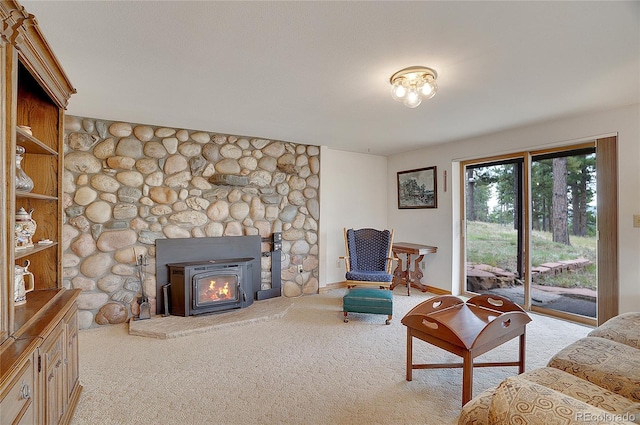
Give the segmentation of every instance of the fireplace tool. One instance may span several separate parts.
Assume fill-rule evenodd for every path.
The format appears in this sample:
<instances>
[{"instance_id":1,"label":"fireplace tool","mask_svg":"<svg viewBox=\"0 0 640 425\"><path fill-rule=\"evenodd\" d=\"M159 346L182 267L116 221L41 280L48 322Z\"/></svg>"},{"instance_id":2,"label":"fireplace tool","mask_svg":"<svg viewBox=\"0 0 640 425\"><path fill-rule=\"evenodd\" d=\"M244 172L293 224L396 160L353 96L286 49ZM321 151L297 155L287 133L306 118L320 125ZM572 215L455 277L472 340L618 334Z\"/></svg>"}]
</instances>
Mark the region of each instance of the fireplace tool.
<instances>
[{"instance_id":1,"label":"fireplace tool","mask_svg":"<svg viewBox=\"0 0 640 425\"><path fill-rule=\"evenodd\" d=\"M134 320L142 320L151 318L150 313L150 305L144 287L145 278L145 274L144 267L148 265L148 260L146 255L139 255L136 260L138 272L138 276L140 281L141 289L141 297L139 297L137 301L139 305L139 316Z\"/></svg>"}]
</instances>

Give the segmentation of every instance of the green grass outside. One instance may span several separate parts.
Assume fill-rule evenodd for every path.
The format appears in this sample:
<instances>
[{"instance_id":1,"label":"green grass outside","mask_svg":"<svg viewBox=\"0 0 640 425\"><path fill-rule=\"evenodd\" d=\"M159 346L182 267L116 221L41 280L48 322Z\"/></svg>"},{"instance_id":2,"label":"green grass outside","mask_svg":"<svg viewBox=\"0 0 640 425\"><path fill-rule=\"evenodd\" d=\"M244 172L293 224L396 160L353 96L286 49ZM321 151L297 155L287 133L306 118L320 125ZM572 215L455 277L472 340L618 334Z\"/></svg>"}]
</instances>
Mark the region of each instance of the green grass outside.
<instances>
[{"instance_id":1,"label":"green grass outside","mask_svg":"<svg viewBox=\"0 0 640 425\"><path fill-rule=\"evenodd\" d=\"M557 276L537 276L534 283L544 285L566 287L583 287L595 289L596 285L596 239L592 237L582 237L570 236L571 246L553 242L551 232L532 231L532 263L534 267L544 263L583 258L590 260L593 264L580 270L568 272ZM480 263L516 272L517 245L516 232L511 225L506 225L473 221L467 221L467 262Z\"/></svg>"}]
</instances>

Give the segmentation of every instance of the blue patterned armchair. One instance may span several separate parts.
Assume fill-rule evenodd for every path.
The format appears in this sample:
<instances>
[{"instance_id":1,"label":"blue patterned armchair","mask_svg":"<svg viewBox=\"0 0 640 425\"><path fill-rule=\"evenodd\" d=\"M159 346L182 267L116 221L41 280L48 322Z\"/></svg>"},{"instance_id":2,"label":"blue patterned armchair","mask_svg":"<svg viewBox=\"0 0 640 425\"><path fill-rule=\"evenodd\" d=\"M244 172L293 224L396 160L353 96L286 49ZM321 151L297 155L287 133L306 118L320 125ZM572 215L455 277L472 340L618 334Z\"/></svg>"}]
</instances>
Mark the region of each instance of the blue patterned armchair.
<instances>
[{"instance_id":1,"label":"blue patterned armchair","mask_svg":"<svg viewBox=\"0 0 640 425\"><path fill-rule=\"evenodd\" d=\"M392 261L393 230L379 230L368 228L354 230L345 228L344 231L346 256L344 257L346 265L346 281L348 289L355 286L376 287L389 289L393 278L391 271Z\"/></svg>"}]
</instances>

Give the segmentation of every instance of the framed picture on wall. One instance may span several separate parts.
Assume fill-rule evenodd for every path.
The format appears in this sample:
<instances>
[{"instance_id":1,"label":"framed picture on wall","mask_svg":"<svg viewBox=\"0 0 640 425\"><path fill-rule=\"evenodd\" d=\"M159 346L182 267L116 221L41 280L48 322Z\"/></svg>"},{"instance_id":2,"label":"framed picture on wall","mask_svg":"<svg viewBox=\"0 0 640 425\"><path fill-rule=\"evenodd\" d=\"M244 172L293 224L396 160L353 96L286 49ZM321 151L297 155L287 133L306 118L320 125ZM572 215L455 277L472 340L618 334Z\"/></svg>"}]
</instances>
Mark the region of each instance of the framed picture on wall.
<instances>
[{"instance_id":1,"label":"framed picture on wall","mask_svg":"<svg viewBox=\"0 0 640 425\"><path fill-rule=\"evenodd\" d=\"M437 166L423 168L399 172L397 173L398 209L408 209L437 208Z\"/></svg>"}]
</instances>

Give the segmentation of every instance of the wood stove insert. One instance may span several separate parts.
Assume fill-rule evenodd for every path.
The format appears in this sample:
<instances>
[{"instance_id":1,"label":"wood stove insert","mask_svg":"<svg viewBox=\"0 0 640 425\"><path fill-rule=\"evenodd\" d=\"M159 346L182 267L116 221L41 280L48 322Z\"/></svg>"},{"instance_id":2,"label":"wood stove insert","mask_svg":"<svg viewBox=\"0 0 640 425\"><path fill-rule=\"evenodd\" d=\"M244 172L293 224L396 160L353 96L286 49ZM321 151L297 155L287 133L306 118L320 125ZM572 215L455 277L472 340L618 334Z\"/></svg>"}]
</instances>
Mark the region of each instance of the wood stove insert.
<instances>
[{"instance_id":1,"label":"wood stove insert","mask_svg":"<svg viewBox=\"0 0 640 425\"><path fill-rule=\"evenodd\" d=\"M171 305L170 310L172 315L188 316L226 311L246 307L252 304L254 299L252 277L253 258L236 258L227 259L166 264L169 268L170 294Z\"/></svg>"},{"instance_id":2,"label":"wood stove insert","mask_svg":"<svg viewBox=\"0 0 640 425\"><path fill-rule=\"evenodd\" d=\"M211 260L222 260L244 258L252 258L252 267L247 269L251 272L252 288L245 287L248 298L256 299L256 292L261 289L261 238L259 235L233 236L190 238L156 239L156 313L169 315L171 311L168 305L171 298L169 294L170 289L169 264L188 262L207 262Z\"/></svg>"}]
</instances>

